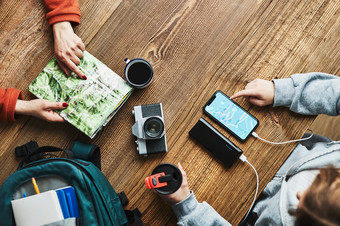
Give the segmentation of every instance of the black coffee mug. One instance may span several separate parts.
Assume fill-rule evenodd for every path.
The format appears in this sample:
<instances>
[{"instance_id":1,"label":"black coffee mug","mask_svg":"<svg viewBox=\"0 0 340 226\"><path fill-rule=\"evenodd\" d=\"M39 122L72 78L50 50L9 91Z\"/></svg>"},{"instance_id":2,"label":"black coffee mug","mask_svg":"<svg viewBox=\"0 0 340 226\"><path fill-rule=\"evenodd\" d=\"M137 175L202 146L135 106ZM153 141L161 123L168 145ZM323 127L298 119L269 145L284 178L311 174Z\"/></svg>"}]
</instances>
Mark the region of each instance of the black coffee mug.
<instances>
[{"instance_id":1,"label":"black coffee mug","mask_svg":"<svg viewBox=\"0 0 340 226\"><path fill-rule=\"evenodd\" d=\"M131 60L127 58L124 60L126 64L124 72L124 75L127 81L132 87L139 88L144 88L148 86L151 82L153 77L153 69L150 63L146 60L142 58L135 58Z\"/></svg>"},{"instance_id":2,"label":"black coffee mug","mask_svg":"<svg viewBox=\"0 0 340 226\"><path fill-rule=\"evenodd\" d=\"M173 193L177 191L180 187L182 183L182 174L178 167L175 166L175 165L168 163L164 163L159 165L152 171L152 175L153 175L164 172L164 174L170 178L170 179L167 180L167 186L156 188L154 189L159 193L164 195L168 195Z\"/></svg>"}]
</instances>

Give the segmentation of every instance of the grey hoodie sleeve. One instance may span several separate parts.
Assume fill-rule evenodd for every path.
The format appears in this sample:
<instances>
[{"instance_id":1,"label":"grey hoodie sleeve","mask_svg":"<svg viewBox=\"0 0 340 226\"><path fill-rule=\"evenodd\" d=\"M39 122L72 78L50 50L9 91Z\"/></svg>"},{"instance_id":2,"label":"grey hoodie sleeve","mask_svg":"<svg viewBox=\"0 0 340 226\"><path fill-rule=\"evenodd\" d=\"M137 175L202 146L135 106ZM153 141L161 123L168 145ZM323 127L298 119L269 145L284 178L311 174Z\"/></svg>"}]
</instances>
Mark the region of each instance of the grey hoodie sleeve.
<instances>
[{"instance_id":1,"label":"grey hoodie sleeve","mask_svg":"<svg viewBox=\"0 0 340 226\"><path fill-rule=\"evenodd\" d=\"M192 191L189 197L182 201L171 206L178 220L177 225L181 226L188 225L202 225L206 226L213 225L223 225L230 226L231 224L219 215L207 202L199 203L195 197Z\"/></svg>"},{"instance_id":2,"label":"grey hoodie sleeve","mask_svg":"<svg viewBox=\"0 0 340 226\"><path fill-rule=\"evenodd\" d=\"M273 80L275 87L275 93L273 106L284 106L288 107L293 111L302 114L310 115L325 114L334 116L340 114L340 77L324 73L316 72L311 73L301 74L295 74L286 79L277 79Z\"/></svg>"}]
</instances>

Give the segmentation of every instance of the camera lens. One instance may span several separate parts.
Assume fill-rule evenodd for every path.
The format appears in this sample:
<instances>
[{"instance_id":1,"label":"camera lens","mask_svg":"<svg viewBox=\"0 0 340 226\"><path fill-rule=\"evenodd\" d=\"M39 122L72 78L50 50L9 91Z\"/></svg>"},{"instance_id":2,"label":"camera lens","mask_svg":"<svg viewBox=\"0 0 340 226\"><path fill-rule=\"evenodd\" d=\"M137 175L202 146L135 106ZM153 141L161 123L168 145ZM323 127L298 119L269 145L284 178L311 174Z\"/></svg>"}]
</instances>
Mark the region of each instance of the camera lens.
<instances>
[{"instance_id":1,"label":"camera lens","mask_svg":"<svg viewBox=\"0 0 340 226\"><path fill-rule=\"evenodd\" d=\"M162 120L156 117L152 117L152 118L147 119L144 124L144 130L147 135L152 138L154 138L158 137L163 133L164 129L164 124Z\"/></svg>"}]
</instances>

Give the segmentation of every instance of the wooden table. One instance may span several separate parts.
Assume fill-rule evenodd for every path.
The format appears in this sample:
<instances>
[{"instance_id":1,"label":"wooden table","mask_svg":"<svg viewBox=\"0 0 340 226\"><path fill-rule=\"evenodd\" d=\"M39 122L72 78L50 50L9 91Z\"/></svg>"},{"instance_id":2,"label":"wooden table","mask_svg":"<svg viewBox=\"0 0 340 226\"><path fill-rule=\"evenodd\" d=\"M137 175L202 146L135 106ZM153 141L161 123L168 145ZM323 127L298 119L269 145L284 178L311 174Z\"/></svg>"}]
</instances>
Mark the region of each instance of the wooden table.
<instances>
[{"instance_id":1,"label":"wooden table","mask_svg":"<svg viewBox=\"0 0 340 226\"><path fill-rule=\"evenodd\" d=\"M244 143L240 143L206 117L202 111L202 107L215 90L219 89L230 95L244 88L248 81L258 78L268 79L289 77L293 73L320 71L336 74L340 72L340 38L340 1L318 0L314 1L246 0L171 0L159 0L153 1L139 0L91 1L79 0L82 16L81 25L75 28L76 33L82 38L87 50L119 74L123 74L125 58L144 57L152 63L155 73L154 81L147 89L136 90L114 118L92 141L68 123L48 123L32 117L21 116L16 123L0 122L1 143L0 148L0 185L15 170L19 161L15 157L13 148L34 139L41 145L51 145L66 148L76 139L96 144L101 147L103 172L117 191L125 191L130 200L128 209L138 207L143 214L142 220L148 225L174 225L177 221L170 208L156 195L145 187L144 180L157 164L167 162L175 164L180 162L188 174L189 185L199 201L206 201L232 224L238 224L247 211L253 198L256 184L254 172L248 165L238 161L229 170L188 136L188 132L201 116L205 118L242 149L250 162L256 167L260 177L260 191L264 188L293 149L295 144L275 146L251 138ZM2 88L16 87L23 90L24 99L34 98L26 89L53 56L53 36L45 18L45 9L42 1L32 0L21 1L8 0L0 2L0 84ZM134 120L131 111L134 105L157 103L163 104L169 153L143 157L138 155L131 130ZM252 106L243 99L238 99L238 103L257 117L260 122L257 133L267 139L277 141L300 138L315 118L298 115L285 108L259 107Z\"/></svg>"}]
</instances>

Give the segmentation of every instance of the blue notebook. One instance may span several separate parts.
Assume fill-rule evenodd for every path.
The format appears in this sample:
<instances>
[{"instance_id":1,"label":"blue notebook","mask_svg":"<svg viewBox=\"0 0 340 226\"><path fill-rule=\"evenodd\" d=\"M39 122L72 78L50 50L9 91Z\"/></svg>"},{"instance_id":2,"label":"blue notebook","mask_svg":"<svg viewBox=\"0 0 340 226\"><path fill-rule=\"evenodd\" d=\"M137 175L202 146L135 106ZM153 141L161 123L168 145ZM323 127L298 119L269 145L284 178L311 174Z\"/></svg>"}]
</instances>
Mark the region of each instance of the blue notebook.
<instances>
[{"instance_id":1,"label":"blue notebook","mask_svg":"<svg viewBox=\"0 0 340 226\"><path fill-rule=\"evenodd\" d=\"M69 186L67 187L61 188L56 190L56 192L58 196L61 208L63 213L64 219L72 217L79 217L79 211L76 197L75 192L73 187Z\"/></svg>"},{"instance_id":2,"label":"blue notebook","mask_svg":"<svg viewBox=\"0 0 340 226\"><path fill-rule=\"evenodd\" d=\"M59 201L62 211L64 219L70 218L70 215L67 202L66 197L63 190L56 190L56 191Z\"/></svg>"}]
</instances>

